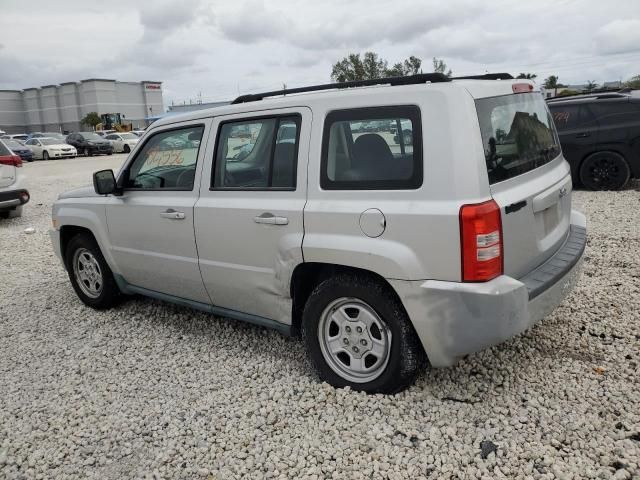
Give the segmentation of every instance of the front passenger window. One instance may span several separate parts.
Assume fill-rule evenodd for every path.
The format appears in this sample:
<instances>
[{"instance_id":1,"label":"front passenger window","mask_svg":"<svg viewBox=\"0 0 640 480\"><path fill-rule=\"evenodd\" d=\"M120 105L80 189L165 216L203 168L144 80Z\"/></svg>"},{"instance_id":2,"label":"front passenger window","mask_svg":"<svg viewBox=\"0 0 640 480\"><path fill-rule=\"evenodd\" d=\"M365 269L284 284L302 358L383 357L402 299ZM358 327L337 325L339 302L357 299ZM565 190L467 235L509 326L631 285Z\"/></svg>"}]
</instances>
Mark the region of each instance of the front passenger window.
<instances>
[{"instance_id":1,"label":"front passenger window","mask_svg":"<svg viewBox=\"0 0 640 480\"><path fill-rule=\"evenodd\" d=\"M193 188L198 154L204 130L201 125L160 132L150 137L132 163L125 188L153 190L164 189L191 191Z\"/></svg>"}]
</instances>

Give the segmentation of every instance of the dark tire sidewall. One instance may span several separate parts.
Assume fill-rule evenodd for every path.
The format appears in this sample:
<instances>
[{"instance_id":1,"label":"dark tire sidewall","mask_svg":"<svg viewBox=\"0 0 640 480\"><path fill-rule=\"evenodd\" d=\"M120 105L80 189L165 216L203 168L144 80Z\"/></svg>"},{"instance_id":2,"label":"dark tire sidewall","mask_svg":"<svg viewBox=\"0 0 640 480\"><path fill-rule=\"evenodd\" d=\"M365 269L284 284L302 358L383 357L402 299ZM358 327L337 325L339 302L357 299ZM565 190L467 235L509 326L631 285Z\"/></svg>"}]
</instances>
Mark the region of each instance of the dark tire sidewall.
<instances>
[{"instance_id":1,"label":"dark tire sidewall","mask_svg":"<svg viewBox=\"0 0 640 480\"><path fill-rule=\"evenodd\" d=\"M84 304L96 309L104 309L109 308L117 304L120 296L120 292L112 273L94 238L87 234L78 234L71 239L68 243L65 252L65 264L73 289ZM100 295L96 298L92 298L86 295L77 284L72 263L75 251L80 248L84 248L90 251L99 263L103 278L103 287Z\"/></svg>"},{"instance_id":2,"label":"dark tire sidewall","mask_svg":"<svg viewBox=\"0 0 640 480\"><path fill-rule=\"evenodd\" d=\"M580 166L579 177L580 184L585 188L589 190L621 190L628 182L631 175L631 171L629 166L623 156L615 152L597 152L587 157ZM625 170L625 175L623 175L623 182L612 186L610 189L606 188L599 188L592 180L589 170L594 162L603 157L614 159L619 166L617 167Z\"/></svg>"},{"instance_id":3,"label":"dark tire sidewall","mask_svg":"<svg viewBox=\"0 0 640 480\"><path fill-rule=\"evenodd\" d=\"M314 289L305 306L303 313L303 336L310 359L322 379L337 387L346 387L371 393L396 393L413 382L417 369L422 362L422 350L416 335L400 301L382 284L366 276L337 275L323 281ZM375 379L366 383L356 383L348 381L336 373L327 363L322 353L317 333L321 315L329 304L340 297L350 297L362 300L375 310L390 330L392 335L390 357L383 373Z\"/></svg>"}]
</instances>

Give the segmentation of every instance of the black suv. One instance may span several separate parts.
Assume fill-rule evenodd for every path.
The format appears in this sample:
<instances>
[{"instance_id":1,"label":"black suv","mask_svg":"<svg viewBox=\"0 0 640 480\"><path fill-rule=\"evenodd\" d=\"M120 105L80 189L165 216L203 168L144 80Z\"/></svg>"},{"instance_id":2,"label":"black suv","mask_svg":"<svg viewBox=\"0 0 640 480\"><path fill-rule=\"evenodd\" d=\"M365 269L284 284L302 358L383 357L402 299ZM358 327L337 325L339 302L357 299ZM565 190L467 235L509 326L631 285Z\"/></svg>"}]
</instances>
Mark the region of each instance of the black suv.
<instances>
[{"instance_id":1,"label":"black suv","mask_svg":"<svg viewBox=\"0 0 640 480\"><path fill-rule=\"evenodd\" d=\"M548 104L553 116L559 134L563 152L571 167L574 184L581 184L586 188L592 190L615 190L623 188L630 178L640 178L640 98L621 93L605 93L590 95L549 99Z\"/></svg>"},{"instance_id":2,"label":"black suv","mask_svg":"<svg viewBox=\"0 0 640 480\"><path fill-rule=\"evenodd\" d=\"M79 156L86 155L103 154L112 155L113 151L113 148L110 142L104 139L94 132L76 132L78 133L73 133L67 136L66 142L76 148Z\"/></svg>"}]
</instances>

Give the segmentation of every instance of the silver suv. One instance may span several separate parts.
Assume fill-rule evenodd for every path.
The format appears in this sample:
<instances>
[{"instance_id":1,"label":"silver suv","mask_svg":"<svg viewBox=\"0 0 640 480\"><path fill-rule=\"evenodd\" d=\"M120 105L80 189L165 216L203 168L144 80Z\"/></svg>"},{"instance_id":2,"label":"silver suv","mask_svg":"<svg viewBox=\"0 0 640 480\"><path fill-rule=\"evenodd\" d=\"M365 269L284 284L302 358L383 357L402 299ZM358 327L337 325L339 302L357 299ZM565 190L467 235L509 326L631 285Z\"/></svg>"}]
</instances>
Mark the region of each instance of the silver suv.
<instances>
[{"instance_id":1,"label":"silver suv","mask_svg":"<svg viewBox=\"0 0 640 480\"><path fill-rule=\"evenodd\" d=\"M326 382L369 392L396 392L411 384L424 358L434 367L452 366L463 355L494 345L529 328L559 304L577 281L586 240L585 216L571 209L571 177L547 106L533 84L504 75L451 79L437 73L410 77L326 85L239 97L229 106L168 117L153 124L116 175L110 169L94 173L94 186L62 194L53 207L53 244L81 301L96 309L110 308L128 294L140 294L303 336L312 362Z\"/></svg>"}]
</instances>

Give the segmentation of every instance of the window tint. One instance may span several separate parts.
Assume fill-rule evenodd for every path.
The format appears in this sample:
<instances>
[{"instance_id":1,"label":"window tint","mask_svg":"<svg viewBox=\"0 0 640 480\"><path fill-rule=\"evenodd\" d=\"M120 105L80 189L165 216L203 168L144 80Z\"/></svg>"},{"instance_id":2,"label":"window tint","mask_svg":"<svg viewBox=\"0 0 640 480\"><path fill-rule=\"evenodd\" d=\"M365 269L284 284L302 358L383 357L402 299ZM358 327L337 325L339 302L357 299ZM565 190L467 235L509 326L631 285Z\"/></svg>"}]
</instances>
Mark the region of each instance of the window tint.
<instances>
[{"instance_id":1,"label":"window tint","mask_svg":"<svg viewBox=\"0 0 640 480\"><path fill-rule=\"evenodd\" d=\"M485 152L486 166L491 184L506 180L534 169L551 161L560 154L560 147L551 115L540 93L522 93L486 98L475 100Z\"/></svg>"},{"instance_id":2,"label":"window tint","mask_svg":"<svg viewBox=\"0 0 640 480\"><path fill-rule=\"evenodd\" d=\"M150 137L130 167L129 177L126 186L130 188L143 189L159 189L192 190L194 182L198 153L204 130L203 125L184 128L161 132Z\"/></svg>"},{"instance_id":3,"label":"window tint","mask_svg":"<svg viewBox=\"0 0 640 480\"><path fill-rule=\"evenodd\" d=\"M0 141L0 156L4 156L13 155L13 153L7 148L3 142L4 141Z\"/></svg>"},{"instance_id":4,"label":"window tint","mask_svg":"<svg viewBox=\"0 0 640 480\"><path fill-rule=\"evenodd\" d=\"M589 106L585 104L568 104L564 105L552 105L550 108L556 128L561 132L574 129L596 127L597 124Z\"/></svg>"},{"instance_id":5,"label":"window tint","mask_svg":"<svg viewBox=\"0 0 640 480\"><path fill-rule=\"evenodd\" d=\"M256 119L223 123L220 127L217 142L213 181L213 189L268 189L272 188L295 189L296 184L297 156L300 122L300 116Z\"/></svg>"},{"instance_id":6,"label":"window tint","mask_svg":"<svg viewBox=\"0 0 640 480\"><path fill-rule=\"evenodd\" d=\"M411 189L421 187L423 178L422 163L422 140L419 108L411 106L354 109L330 112L325 121L323 140L321 186L326 189Z\"/></svg>"},{"instance_id":7,"label":"window tint","mask_svg":"<svg viewBox=\"0 0 640 480\"><path fill-rule=\"evenodd\" d=\"M640 112L634 104L625 99L626 100L604 101L600 100L591 104L591 108L593 109L598 122L602 125L610 125L627 123L640 121Z\"/></svg>"}]
</instances>

